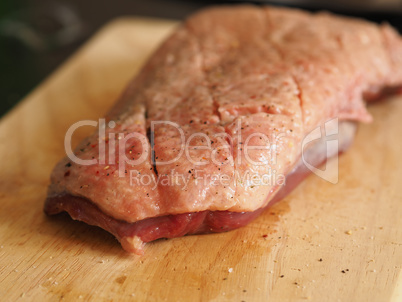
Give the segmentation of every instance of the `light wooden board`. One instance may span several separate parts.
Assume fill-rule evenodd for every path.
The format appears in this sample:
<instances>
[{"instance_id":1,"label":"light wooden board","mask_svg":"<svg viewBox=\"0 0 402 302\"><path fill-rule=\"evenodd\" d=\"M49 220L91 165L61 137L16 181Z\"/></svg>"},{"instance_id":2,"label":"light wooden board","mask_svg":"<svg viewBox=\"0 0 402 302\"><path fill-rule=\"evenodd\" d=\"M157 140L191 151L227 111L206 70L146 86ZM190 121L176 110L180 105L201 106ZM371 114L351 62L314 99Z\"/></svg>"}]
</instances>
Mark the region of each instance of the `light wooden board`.
<instances>
[{"instance_id":1,"label":"light wooden board","mask_svg":"<svg viewBox=\"0 0 402 302\"><path fill-rule=\"evenodd\" d=\"M126 254L113 237L100 229L75 222L64 216L50 218L43 215L42 208L51 169L64 154L63 140L66 131L75 121L100 118L116 99L123 88L156 46L174 28L175 22L140 19L119 19L108 25L91 40L87 45L0 122L0 300L69 301L85 300L100 301L160 301L268 301L350 301L402 301L402 100L395 98L370 108L376 122L360 126L354 146L339 160L340 182L334 186L312 175L289 196L246 227L229 233L187 237L148 244L143 257ZM81 129L74 137L75 144L93 129Z\"/></svg>"}]
</instances>

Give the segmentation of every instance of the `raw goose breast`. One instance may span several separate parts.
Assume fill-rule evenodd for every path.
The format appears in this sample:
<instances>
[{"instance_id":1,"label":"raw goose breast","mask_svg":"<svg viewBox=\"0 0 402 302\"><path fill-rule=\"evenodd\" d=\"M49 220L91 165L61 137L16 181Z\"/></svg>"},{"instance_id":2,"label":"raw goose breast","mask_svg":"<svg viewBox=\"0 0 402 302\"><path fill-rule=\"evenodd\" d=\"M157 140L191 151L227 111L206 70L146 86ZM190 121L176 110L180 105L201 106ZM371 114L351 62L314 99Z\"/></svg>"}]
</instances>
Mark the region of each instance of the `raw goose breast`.
<instances>
[{"instance_id":1,"label":"raw goose breast","mask_svg":"<svg viewBox=\"0 0 402 302\"><path fill-rule=\"evenodd\" d=\"M228 231L245 225L257 216L263 209L284 197L313 169L331 157L346 150L352 141L356 122L371 122L371 117L366 110L365 101L377 99L387 89L402 85L402 39L389 25L379 26L362 20L340 17L325 13L312 14L298 10L269 7L239 6L223 6L204 10L188 18L158 49L131 83L96 131L76 148L75 152L59 162L53 170L44 212L51 215L66 211L73 218L102 228L114 234L128 252L141 253L144 243L160 238L169 238L192 234ZM325 137L306 144L306 138L319 127L337 135L339 149L327 149Z\"/></svg>"}]
</instances>

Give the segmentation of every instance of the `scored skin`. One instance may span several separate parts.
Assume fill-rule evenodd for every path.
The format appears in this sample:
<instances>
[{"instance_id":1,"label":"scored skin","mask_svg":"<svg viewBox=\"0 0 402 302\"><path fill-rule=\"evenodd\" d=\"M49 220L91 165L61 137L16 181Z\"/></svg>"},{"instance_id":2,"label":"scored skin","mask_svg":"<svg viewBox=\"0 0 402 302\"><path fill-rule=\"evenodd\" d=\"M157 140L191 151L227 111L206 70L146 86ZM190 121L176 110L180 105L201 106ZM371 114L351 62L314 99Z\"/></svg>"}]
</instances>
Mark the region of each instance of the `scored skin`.
<instances>
[{"instance_id":1,"label":"scored skin","mask_svg":"<svg viewBox=\"0 0 402 302\"><path fill-rule=\"evenodd\" d=\"M129 177L117 177L117 165L106 164L89 166L76 165L65 158L58 164L52 174L49 197L65 193L89 199L109 216L132 223L150 217L208 210L213 211L253 211L265 205L276 190L275 186L263 186L253 187L249 184L231 181L228 185L206 185L196 179L211 174L225 174L233 177L236 172L266 174L272 169L286 175L300 155L300 143L306 133L330 119L335 118L367 122L371 120L361 96L366 91L376 93L382 86L391 86L401 82L402 43L398 35L388 26L379 26L360 20L337 17L324 13L313 15L302 11L268 7L239 6L207 9L191 17L155 53L107 116L107 121L114 120L118 126L106 129L106 134L139 132L144 136L142 142L148 156L146 161L140 165L126 168L138 170L143 175L157 177L150 155L151 147L145 135L152 121L165 120L175 122L182 127L186 140L193 134L199 132L206 134L220 152L214 155L211 150L191 150L190 155L194 161L206 161L213 155L223 164L219 165L210 162L197 167L182 155L179 161L169 164L156 163L157 174L171 185L159 185L152 191L153 184L146 186L130 186ZM166 162L180 153L181 143L179 133L170 126L158 125L155 129L155 160ZM272 141L277 133L287 134L277 141L276 162L270 150L249 151L252 159L266 162L263 166L248 166L242 146L248 135L257 132L264 134ZM98 158L98 137L96 132L77 147L77 156L84 159ZM128 142L125 153L130 160L143 151L139 141ZM189 185L185 189L171 173L172 169L182 175L190 175ZM205 140L199 136L190 141L192 146L205 146ZM263 144L258 136L248 141L251 146ZM232 137L231 141L214 136L225 132ZM117 146L114 153L105 155L116 158ZM236 135L241 130L242 138ZM240 121L242 129L236 127Z\"/></svg>"}]
</instances>

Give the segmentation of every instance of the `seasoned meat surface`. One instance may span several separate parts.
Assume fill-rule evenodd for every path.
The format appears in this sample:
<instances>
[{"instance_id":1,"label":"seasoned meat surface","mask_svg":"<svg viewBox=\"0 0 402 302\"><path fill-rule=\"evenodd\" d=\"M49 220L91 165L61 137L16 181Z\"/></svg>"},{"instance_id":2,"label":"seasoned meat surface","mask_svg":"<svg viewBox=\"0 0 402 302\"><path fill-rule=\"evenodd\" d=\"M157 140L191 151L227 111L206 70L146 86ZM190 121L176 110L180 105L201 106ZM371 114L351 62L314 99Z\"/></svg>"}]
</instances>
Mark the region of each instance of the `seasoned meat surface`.
<instances>
[{"instance_id":1,"label":"seasoned meat surface","mask_svg":"<svg viewBox=\"0 0 402 302\"><path fill-rule=\"evenodd\" d=\"M132 224L151 218L202 212L254 212L265 207L280 189L283 181L300 161L303 142L307 134L335 118L340 121L371 122L371 117L366 110L366 101L378 98L384 88L401 86L402 82L402 39L389 25L378 25L361 20L320 13L315 14L293 9L241 5L217 7L204 10L188 18L158 49L131 83L95 133L81 143L74 152L78 158L92 163L83 165L67 157L58 163L52 174L45 210L49 215L62 211L73 212L73 207L65 205L70 201L84 200L111 219ZM137 246L141 240L130 235L117 235L118 239L132 242L127 246ZM270 183L256 184L246 176L257 177L269 176ZM96 214L89 223L98 225L110 231L104 224L96 222Z\"/></svg>"}]
</instances>

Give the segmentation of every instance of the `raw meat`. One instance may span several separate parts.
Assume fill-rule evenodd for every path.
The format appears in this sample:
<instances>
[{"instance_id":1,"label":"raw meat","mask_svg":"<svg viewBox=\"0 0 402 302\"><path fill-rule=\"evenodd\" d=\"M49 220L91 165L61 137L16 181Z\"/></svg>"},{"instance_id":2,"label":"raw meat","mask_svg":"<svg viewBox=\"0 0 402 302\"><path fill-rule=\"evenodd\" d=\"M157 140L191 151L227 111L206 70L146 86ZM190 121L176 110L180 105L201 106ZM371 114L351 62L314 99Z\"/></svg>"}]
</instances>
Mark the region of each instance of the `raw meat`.
<instances>
[{"instance_id":1,"label":"raw meat","mask_svg":"<svg viewBox=\"0 0 402 302\"><path fill-rule=\"evenodd\" d=\"M322 127L335 118L339 120L339 152L345 151L352 141L355 122L371 122L371 117L366 110L365 100L377 99L384 91L393 91L402 84L402 39L388 24L379 26L362 20L340 17L325 13L312 14L299 10L241 5L211 8L200 12L189 18L157 50L106 117L106 121L96 132L81 143L74 152L80 160L95 161L89 165L80 164L66 157L54 169L45 206L46 214L55 214L66 210L72 218L101 227L115 235L127 251L141 253L143 243L164 237L169 238L192 234L226 231L243 226L257 216L262 210L288 193L310 172L302 160L302 149L307 135L318 127ZM303 155L312 166L316 166L335 154L322 149L322 142L308 145ZM255 183L255 177L260 180L265 178L269 182Z\"/></svg>"}]
</instances>

